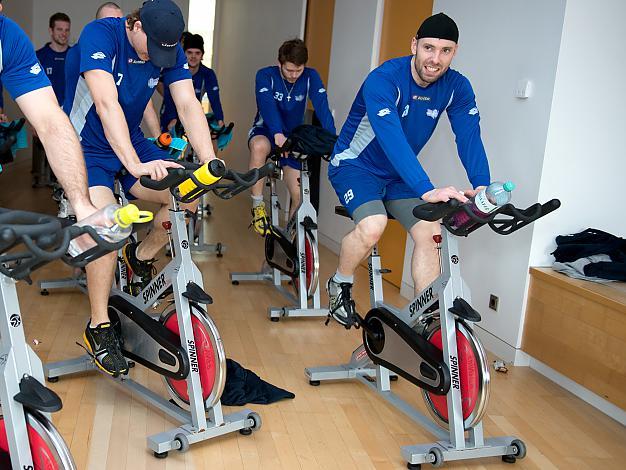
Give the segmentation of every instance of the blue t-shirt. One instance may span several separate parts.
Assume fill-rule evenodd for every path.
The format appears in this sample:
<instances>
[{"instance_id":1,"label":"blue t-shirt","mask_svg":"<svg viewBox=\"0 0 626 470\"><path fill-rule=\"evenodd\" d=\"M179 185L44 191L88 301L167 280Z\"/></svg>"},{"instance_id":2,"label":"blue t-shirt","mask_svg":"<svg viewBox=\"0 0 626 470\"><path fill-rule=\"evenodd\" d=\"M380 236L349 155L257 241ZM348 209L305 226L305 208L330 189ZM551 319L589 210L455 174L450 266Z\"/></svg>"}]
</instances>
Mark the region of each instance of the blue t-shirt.
<instances>
[{"instance_id":1,"label":"blue t-shirt","mask_svg":"<svg viewBox=\"0 0 626 470\"><path fill-rule=\"evenodd\" d=\"M467 78L451 68L435 82L425 87L417 86L411 75L411 56L388 60L370 73L361 87L352 106L334 149L329 167L330 174L336 166L354 165L365 169L382 178L396 179L400 177L420 197L426 192L434 188L417 157L432 135L442 113L447 112L455 136L459 156L474 187L490 184L490 176L488 162L480 135L479 114L472 88Z\"/></svg>"},{"instance_id":2,"label":"blue t-shirt","mask_svg":"<svg viewBox=\"0 0 626 470\"><path fill-rule=\"evenodd\" d=\"M12 98L15 99L24 94L51 85L37 58L33 47L23 30L13 20L0 15L0 79Z\"/></svg>"},{"instance_id":3,"label":"blue t-shirt","mask_svg":"<svg viewBox=\"0 0 626 470\"><path fill-rule=\"evenodd\" d=\"M219 94L219 88L217 78L215 72L201 63L196 73L192 75L192 79L195 93L198 100L201 101L205 93L206 93L211 105L211 109L217 120L223 120L224 116ZM178 119L178 115L176 109L170 90L167 86L164 90L163 101L160 112L160 119L161 127L164 131L169 122L173 119Z\"/></svg>"},{"instance_id":4,"label":"blue t-shirt","mask_svg":"<svg viewBox=\"0 0 626 470\"><path fill-rule=\"evenodd\" d=\"M56 52L50 47L50 43L48 43L40 49L35 52L42 66L52 85L55 94L60 105L63 105L65 93L65 65L66 55L70 49L69 48L62 52Z\"/></svg>"},{"instance_id":5,"label":"blue t-shirt","mask_svg":"<svg viewBox=\"0 0 626 470\"><path fill-rule=\"evenodd\" d=\"M161 76L166 87L179 80L191 79L185 55L179 45L177 49L177 60L175 66L163 69L156 66L151 62L140 59L126 36L126 18L104 18L90 23L82 31L78 44L80 60L77 68L74 60L67 64L66 70L69 93L72 83L76 83L74 92L66 96L64 108L80 138L85 153L94 154L112 155L113 152L106 138L101 121L96 111L92 97L82 73L92 70L104 70L112 75L117 87L118 99L126 120L131 140L134 144L144 138L140 126L144 111Z\"/></svg>"},{"instance_id":6,"label":"blue t-shirt","mask_svg":"<svg viewBox=\"0 0 626 470\"><path fill-rule=\"evenodd\" d=\"M336 133L333 117L329 109L326 90L318 73L315 69L306 67L295 83L290 83L283 79L279 66L270 66L259 70L256 75L255 91L258 110L253 125L264 127L268 130L271 136L280 133L288 137L294 128L303 123L306 107L307 97L311 100L317 116L321 123L323 128L331 132Z\"/></svg>"}]
</instances>

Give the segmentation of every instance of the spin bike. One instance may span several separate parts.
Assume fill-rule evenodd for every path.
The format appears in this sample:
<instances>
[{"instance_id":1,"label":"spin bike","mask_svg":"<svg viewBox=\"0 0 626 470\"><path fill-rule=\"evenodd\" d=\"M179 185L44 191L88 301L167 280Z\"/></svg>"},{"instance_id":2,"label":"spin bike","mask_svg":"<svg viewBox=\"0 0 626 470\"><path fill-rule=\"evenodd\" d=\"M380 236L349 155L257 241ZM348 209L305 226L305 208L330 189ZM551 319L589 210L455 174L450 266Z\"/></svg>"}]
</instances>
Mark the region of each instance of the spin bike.
<instances>
[{"instance_id":1,"label":"spin bike","mask_svg":"<svg viewBox=\"0 0 626 470\"><path fill-rule=\"evenodd\" d=\"M15 283L20 279L31 283L30 274L47 263L60 258L73 267L81 267L107 253L119 249L125 242L111 244L100 238L92 227L62 227L59 218L30 212L0 209L0 330L0 399L3 415L0 419L0 454L8 452L12 468L16 470L27 470L52 469L75 470L76 466L66 443L50 420L50 413L60 410L63 406L60 397L44 385L44 375L41 361L26 342ZM89 234L96 243L95 247L72 259L66 254L70 240L84 234ZM25 251L17 251L13 248L26 247Z\"/></svg>"},{"instance_id":2,"label":"spin bike","mask_svg":"<svg viewBox=\"0 0 626 470\"><path fill-rule=\"evenodd\" d=\"M522 440L512 437L483 438L482 422L490 392L490 375L485 350L470 325L481 320L480 314L472 308L469 290L461 277L457 236L466 236L485 224L498 234L509 235L559 207L561 203L555 199L542 205L537 203L522 211L508 203L485 218L476 216L467 205L460 205L455 199L446 203L424 204L414 208L413 213L419 219L430 221L442 220L441 234L433 237L439 252L441 274L401 310L384 303L382 285L382 270L378 250L374 247L368 261L370 284L371 309L364 318L357 314L356 325L362 328L363 344L353 352L350 362L343 365L304 369L310 384L315 386L326 380L358 379L378 393L390 403L441 440L435 443L401 447L402 453L409 469L419 469L424 462L437 468L447 461L500 456L508 464L525 457L526 447ZM427 408L436 424L389 390L391 374L397 374L420 388ZM343 207L336 207L336 214L349 216Z\"/></svg>"},{"instance_id":3,"label":"spin bike","mask_svg":"<svg viewBox=\"0 0 626 470\"><path fill-rule=\"evenodd\" d=\"M157 182L144 176L139 180L143 186L156 190L171 189L173 207L170 211L170 221L162 223L171 239L172 259L141 292L134 296L124 289L125 280L122 272L118 287L112 288L108 309L109 317L119 330L122 352L133 367L137 362L162 376L171 401L163 398L148 388L125 376L111 377L119 384L140 396L168 416L181 423L179 427L147 437L147 445L157 458L165 458L170 450L187 451L192 444L237 431L247 436L262 426L259 414L247 409L224 416L220 400L226 380L226 355L217 327L208 314L205 306L212 303L212 299L203 289L201 272L192 261L184 214L179 203L190 203L210 190L223 199L228 199L242 192L273 169L273 164L241 174L225 169L221 161L215 160L210 163L211 174L222 177L216 183L208 186L199 182L193 173L200 165L183 161L178 161L185 169L170 169L168 176ZM97 369L88 354L77 358L45 365L46 376L52 381L69 374ZM169 291L173 293L173 302L160 314L151 312L152 306ZM195 183L196 189L182 196L178 185L189 180Z\"/></svg>"},{"instance_id":4,"label":"spin bike","mask_svg":"<svg viewBox=\"0 0 626 470\"><path fill-rule=\"evenodd\" d=\"M300 174L300 204L284 230L279 226L280 205L276 189L276 180L281 177L281 171L278 167L269 177L271 212L271 227L265 237L265 260L259 272L234 272L230 274L231 283L238 286L241 281L265 281L271 283L292 305L281 307L268 307L268 313L271 321L277 322L282 317L315 317L328 315L328 309L320 307L319 264L317 213L310 200L310 191L308 163L309 158L319 158L302 154L298 156L302 163ZM267 158L278 162L284 152L290 152L292 142L288 139L283 148L274 150ZM283 286L284 282L290 283L295 289L295 295L288 289Z\"/></svg>"}]
</instances>

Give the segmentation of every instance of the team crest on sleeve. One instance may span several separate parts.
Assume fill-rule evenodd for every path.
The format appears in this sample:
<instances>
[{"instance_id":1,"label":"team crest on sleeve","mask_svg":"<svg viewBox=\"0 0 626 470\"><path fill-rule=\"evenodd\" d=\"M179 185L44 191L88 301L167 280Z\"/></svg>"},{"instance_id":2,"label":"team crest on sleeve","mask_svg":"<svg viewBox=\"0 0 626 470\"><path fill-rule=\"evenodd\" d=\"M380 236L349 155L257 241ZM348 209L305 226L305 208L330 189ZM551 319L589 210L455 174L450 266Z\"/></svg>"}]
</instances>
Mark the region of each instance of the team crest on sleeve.
<instances>
[{"instance_id":1,"label":"team crest on sleeve","mask_svg":"<svg viewBox=\"0 0 626 470\"><path fill-rule=\"evenodd\" d=\"M100 59L104 59L106 57L104 53L100 51L96 52L91 55L91 58L96 60Z\"/></svg>"},{"instance_id":2,"label":"team crest on sleeve","mask_svg":"<svg viewBox=\"0 0 626 470\"><path fill-rule=\"evenodd\" d=\"M401 116L402 118L406 117L409 113L409 106L408 103L405 107Z\"/></svg>"},{"instance_id":3,"label":"team crest on sleeve","mask_svg":"<svg viewBox=\"0 0 626 470\"><path fill-rule=\"evenodd\" d=\"M322 89L321 87L318 91L318 93L322 94L320 93L325 93L326 91L326 89L322 87Z\"/></svg>"},{"instance_id":4,"label":"team crest on sleeve","mask_svg":"<svg viewBox=\"0 0 626 470\"><path fill-rule=\"evenodd\" d=\"M298 102L303 101L305 97L304 95L297 95L296 97L295 95L295 100Z\"/></svg>"},{"instance_id":5,"label":"team crest on sleeve","mask_svg":"<svg viewBox=\"0 0 626 470\"><path fill-rule=\"evenodd\" d=\"M36 63L30 67L30 73L34 75L38 75L41 71L41 67L40 67L39 63Z\"/></svg>"},{"instance_id":6,"label":"team crest on sleeve","mask_svg":"<svg viewBox=\"0 0 626 470\"><path fill-rule=\"evenodd\" d=\"M219 87L217 86L215 86L211 89L214 91L218 91L219 89Z\"/></svg>"},{"instance_id":7,"label":"team crest on sleeve","mask_svg":"<svg viewBox=\"0 0 626 470\"><path fill-rule=\"evenodd\" d=\"M189 64L187 63L186 62L183 66L183 68L188 70L189 68Z\"/></svg>"},{"instance_id":8,"label":"team crest on sleeve","mask_svg":"<svg viewBox=\"0 0 626 470\"><path fill-rule=\"evenodd\" d=\"M379 110L377 114L379 117L383 117L387 115L391 114L391 110L388 108L384 108L380 110Z\"/></svg>"},{"instance_id":9,"label":"team crest on sleeve","mask_svg":"<svg viewBox=\"0 0 626 470\"><path fill-rule=\"evenodd\" d=\"M471 115L477 115L478 113L479 112L477 107L473 107L473 108L469 110L468 114Z\"/></svg>"},{"instance_id":10,"label":"team crest on sleeve","mask_svg":"<svg viewBox=\"0 0 626 470\"><path fill-rule=\"evenodd\" d=\"M439 113L438 109L427 109L426 114L427 116L433 118L431 119L435 119L438 117Z\"/></svg>"},{"instance_id":11,"label":"team crest on sleeve","mask_svg":"<svg viewBox=\"0 0 626 470\"><path fill-rule=\"evenodd\" d=\"M148 83L149 88L153 88L156 87L159 81L159 80L158 76L157 78L149 78Z\"/></svg>"},{"instance_id":12,"label":"team crest on sleeve","mask_svg":"<svg viewBox=\"0 0 626 470\"><path fill-rule=\"evenodd\" d=\"M259 93L263 93L269 91L268 88L264 87L260 89L259 92Z\"/></svg>"}]
</instances>

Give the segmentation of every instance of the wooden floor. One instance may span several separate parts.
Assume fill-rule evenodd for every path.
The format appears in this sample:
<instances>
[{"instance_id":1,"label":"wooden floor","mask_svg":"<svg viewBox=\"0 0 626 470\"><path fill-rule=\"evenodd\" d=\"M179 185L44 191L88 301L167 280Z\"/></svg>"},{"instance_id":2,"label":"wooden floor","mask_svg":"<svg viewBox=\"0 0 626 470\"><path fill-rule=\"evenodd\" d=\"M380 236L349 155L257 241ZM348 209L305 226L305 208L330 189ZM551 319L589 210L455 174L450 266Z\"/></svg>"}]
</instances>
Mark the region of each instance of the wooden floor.
<instances>
[{"instance_id":1,"label":"wooden floor","mask_svg":"<svg viewBox=\"0 0 626 470\"><path fill-rule=\"evenodd\" d=\"M395 469L406 468L398 449L404 445L431 442L434 438L359 383L330 383L311 388L302 372L305 367L345 362L359 342L359 332L348 331L334 324L325 327L322 319L288 319L274 324L267 319L266 307L282 305L281 297L261 284L231 286L228 271L255 270L261 263L262 241L247 228L249 199L245 195L229 202L211 200L215 207L209 226L209 239L225 242L228 250L223 258L200 256L196 260L203 273L205 289L216 299L209 311L219 327L228 355L270 382L294 392L297 398L266 406L250 405L263 416L263 428L249 437L233 434L194 446L186 453L171 452L169 458L157 461L146 448L145 436L173 427L173 423L99 374L70 377L51 385L63 399L64 407L53 419L68 443L79 469L130 469L134 470L217 469ZM531 469L566 468L623 469L626 458L626 429L529 368L513 368L505 375L492 372L492 397L484 420L486 436L515 435L527 442L529 456L512 467L495 458L459 464L447 464L448 468ZM77 356L83 350L76 345L89 315L87 296L73 291L55 292L48 297L40 297L37 287L19 283L19 293L28 341L40 340L34 348L45 362ZM29 162L23 161L5 168L0 177L3 187L0 197L1 206L55 211L46 189L30 189ZM419 391L403 379L394 384L394 391L424 411ZM137 380L165 394L161 380L137 366L132 373ZM366 271L358 272L356 298L360 311L367 310ZM61 276L69 272L65 266L53 263L37 272L34 280ZM322 280L335 268L336 256L322 247ZM386 285L385 294L391 301L400 302L398 290Z\"/></svg>"}]
</instances>

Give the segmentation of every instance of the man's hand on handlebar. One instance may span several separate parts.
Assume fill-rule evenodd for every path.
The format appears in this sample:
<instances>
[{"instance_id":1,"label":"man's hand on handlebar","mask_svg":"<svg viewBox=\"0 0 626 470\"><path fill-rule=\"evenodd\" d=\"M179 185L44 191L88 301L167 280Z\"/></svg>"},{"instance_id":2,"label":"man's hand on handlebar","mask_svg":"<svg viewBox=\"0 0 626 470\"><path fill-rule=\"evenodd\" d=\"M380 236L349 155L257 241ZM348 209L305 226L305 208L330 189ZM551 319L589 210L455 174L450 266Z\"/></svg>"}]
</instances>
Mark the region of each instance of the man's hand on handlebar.
<instances>
[{"instance_id":1,"label":"man's hand on handlebar","mask_svg":"<svg viewBox=\"0 0 626 470\"><path fill-rule=\"evenodd\" d=\"M280 133L274 135L274 142L275 144L279 149L283 147L283 146L287 140L287 139L284 134ZM287 152L283 152L281 156L287 156Z\"/></svg>"},{"instance_id":2,"label":"man's hand on handlebar","mask_svg":"<svg viewBox=\"0 0 626 470\"><path fill-rule=\"evenodd\" d=\"M163 160L156 160L145 163L141 163L135 164L128 168L127 169L134 177L139 178L144 175L149 177L154 180L160 180L166 177L168 174L167 168L182 168L182 166L173 161Z\"/></svg>"},{"instance_id":3,"label":"man's hand on handlebar","mask_svg":"<svg viewBox=\"0 0 626 470\"><path fill-rule=\"evenodd\" d=\"M472 197L476 196L477 193L484 189L486 189L486 186L480 186L474 189L466 190L462 191L464 195L468 198L472 198Z\"/></svg>"},{"instance_id":4,"label":"man's hand on handlebar","mask_svg":"<svg viewBox=\"0 0 626 470\"><path fill-rule=\"evenodd\" d=\"M421 199L429 203L446 202L451 199L455 199L462 203L468 202L468 198L464 194L464 193L452 186L441 188L436 188L427 192L422 195Z\"/></svg>"}]
</instances>

